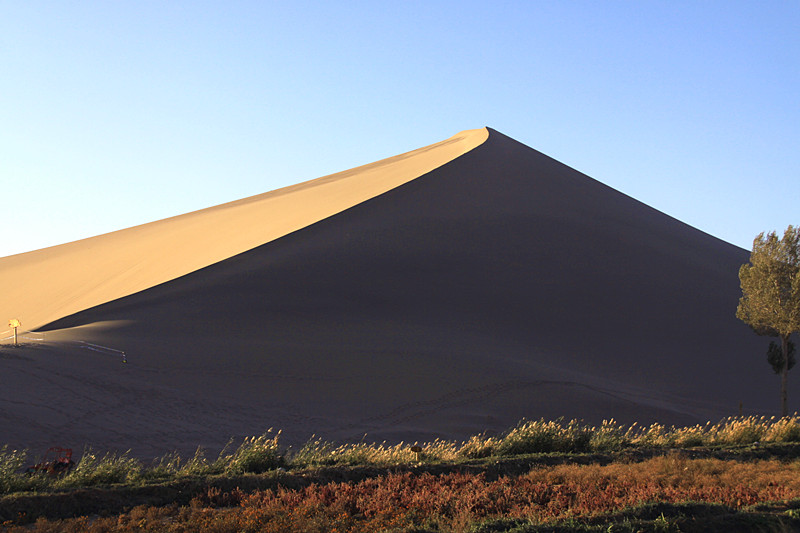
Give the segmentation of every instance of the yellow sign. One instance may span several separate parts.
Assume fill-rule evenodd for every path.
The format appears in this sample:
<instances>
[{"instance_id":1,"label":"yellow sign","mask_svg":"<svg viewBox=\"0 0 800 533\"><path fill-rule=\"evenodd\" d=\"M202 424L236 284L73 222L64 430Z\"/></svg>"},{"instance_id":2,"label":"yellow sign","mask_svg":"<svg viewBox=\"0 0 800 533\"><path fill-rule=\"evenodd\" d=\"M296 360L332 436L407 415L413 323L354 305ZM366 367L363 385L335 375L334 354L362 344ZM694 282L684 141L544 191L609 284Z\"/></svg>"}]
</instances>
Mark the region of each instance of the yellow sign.
<instances>
[{"instance_id":1,"label":"yellow sign","mask_svg":"<svg viewBox=\"0 0 800 533\"><path fill-rule=\"evenodd\" d=\"M9 327L12 328L18 328L21 324L19 320L17 319L10 319L9 322Z\"/></svg>"}]
</instances>

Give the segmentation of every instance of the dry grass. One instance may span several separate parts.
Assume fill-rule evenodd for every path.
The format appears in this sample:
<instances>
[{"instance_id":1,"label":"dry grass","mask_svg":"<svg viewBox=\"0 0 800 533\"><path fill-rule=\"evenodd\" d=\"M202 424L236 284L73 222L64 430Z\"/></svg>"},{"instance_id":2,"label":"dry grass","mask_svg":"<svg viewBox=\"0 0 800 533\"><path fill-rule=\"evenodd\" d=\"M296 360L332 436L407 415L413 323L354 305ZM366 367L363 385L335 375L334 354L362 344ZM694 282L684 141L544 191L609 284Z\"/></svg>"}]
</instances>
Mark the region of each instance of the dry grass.
<instances>
[{"instance_id":1,"label":"dry grass","mask_svg":"<svg viewBox=\"0 0 800 533\"><path fill-rule=\"evenodd\" d=\"M717 423L678 428L653 424L649 426L621 425L610 419L595 427L576 421L523 421L501 436L476 435L462 442L436 440L425 443L372 443L334 444L315 437L297 451L280 449L280 432L269 430L260 436L247 438L237 447L229 446L214 460L207 459L201 448L191 457L184 459L174 453L163 456L148 466L125 454L106 454L101 457L88 447L75 467L66 477L50 478L41 475L25 476L21 470L33 461L25 450L11 450L5 446L0 449L0 493L79 487L116 483L134 484L192 476L236 475L262 472L280 467L301 468L320 466L351 466L355 465L388 466L405 464L447 462L496 456L510 456L535 453L573 453L618 451L626 449L665 449L704 446L720 447L750 445L756 443L800 442L800 417L795 415L787 418L761 417L731 417Z\"/></svg>"}]
</instances>

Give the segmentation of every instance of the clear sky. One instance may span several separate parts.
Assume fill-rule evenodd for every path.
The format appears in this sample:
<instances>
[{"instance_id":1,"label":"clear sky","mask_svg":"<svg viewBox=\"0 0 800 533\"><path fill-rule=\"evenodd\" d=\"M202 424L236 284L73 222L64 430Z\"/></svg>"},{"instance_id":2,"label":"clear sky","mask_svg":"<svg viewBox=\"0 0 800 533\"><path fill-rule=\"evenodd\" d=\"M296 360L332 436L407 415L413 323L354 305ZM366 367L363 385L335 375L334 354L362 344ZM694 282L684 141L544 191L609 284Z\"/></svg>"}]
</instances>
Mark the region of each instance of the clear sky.
<instances>
[{"instance_id":1,"label":"clear sky","mask_svg":"<svg viewBox=\"0 0 800 533\"><path fill-rule=\"evenodd\" d=\"M41 248L200 209L365 164L447 138L461 130L489 126L701 230L748 249L757 233L800 224L800 1L754 1L411 1L283 2L261 1L74 1L0 0L0 178L4 232L0 256Z\"/></svg>"}]
</instances>

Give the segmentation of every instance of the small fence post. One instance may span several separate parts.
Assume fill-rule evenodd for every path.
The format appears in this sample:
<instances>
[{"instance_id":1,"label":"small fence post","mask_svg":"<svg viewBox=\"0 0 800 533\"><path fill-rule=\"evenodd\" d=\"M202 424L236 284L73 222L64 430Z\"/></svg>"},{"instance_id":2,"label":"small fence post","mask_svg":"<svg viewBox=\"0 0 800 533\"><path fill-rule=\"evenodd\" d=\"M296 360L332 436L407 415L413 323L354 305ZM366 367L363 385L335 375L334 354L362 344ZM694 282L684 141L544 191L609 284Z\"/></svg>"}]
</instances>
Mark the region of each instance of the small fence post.
<instances>
[{"instance_id":1,"label":"small fence post","mask_svg":"<svg viewBox=\"0 0 800 533\"><path fill-rule=\"evenodd\" d=\"M17 319L10 319L8 324L10 328L12 328L14 332L14 346L17 347L18 345L18 337L17 332L18 328L21 324L21 322Z\"/></svg>"}]
</instances>

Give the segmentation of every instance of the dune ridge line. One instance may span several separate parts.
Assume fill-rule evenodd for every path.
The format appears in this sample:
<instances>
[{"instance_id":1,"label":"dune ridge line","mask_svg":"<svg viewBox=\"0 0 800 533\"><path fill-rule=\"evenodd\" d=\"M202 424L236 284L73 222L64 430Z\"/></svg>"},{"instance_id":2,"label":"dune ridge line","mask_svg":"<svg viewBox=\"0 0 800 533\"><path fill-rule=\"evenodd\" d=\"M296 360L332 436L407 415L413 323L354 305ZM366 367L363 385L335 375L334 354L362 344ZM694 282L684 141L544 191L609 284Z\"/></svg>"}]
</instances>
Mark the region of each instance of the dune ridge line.
<instances>
[{"instance_id":1,"label":"dune ridge line","mask_svg":"<svg viewBox=\"0 0 800 533\"><path fill-rule=\"evenodd\" d=\"M106 234L31 252L0 258L0 316L19 318L26 329L33 329L64 316L158 285L264 244L331 216L415 179L479 146L489 137L488 129L464 130L443 141L369 164L251 197Z\"/></svg>"}]
</instances>

